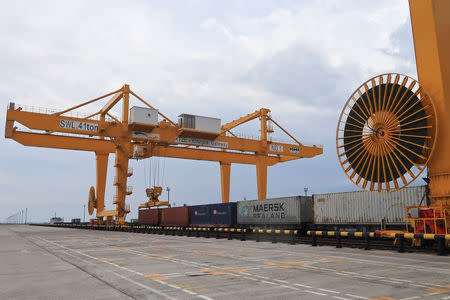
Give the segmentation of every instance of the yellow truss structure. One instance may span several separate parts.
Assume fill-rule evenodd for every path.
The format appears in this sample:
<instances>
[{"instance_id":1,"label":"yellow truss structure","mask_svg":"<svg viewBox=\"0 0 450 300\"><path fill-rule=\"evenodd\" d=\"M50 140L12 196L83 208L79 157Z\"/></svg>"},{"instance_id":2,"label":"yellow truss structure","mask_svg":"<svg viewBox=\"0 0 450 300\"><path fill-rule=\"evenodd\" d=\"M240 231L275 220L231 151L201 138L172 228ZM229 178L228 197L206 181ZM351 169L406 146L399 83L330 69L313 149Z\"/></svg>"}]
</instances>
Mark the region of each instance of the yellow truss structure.
<instances>
[{"instance_id":1,"label":"yellow truss structure","mask_svg":"<svg viewBox=\"0 0 450 300\"><path fill-rule=\"evenodd\" d=\"M10 138L26 146L53 148L95 152L96 159L96 188L90 191L89 205L95 209L98 222L102 223L104 218L109 222L124 223L126 214L130 213L125 204L125 197L133 192L127 185L127 178L133 174L128 167L129 159L140 159L155 156L220 162L222 202L229 202L230 178L231 163L256 165L258 196L259 200L266 198L267 182L267 167L279 163L302 158L311 158L324 153L321 146L305 146L292 136L269 116L270 109L261 109L247 116L223 125L219 134L213 135L203 132L181 128L162 113L158 112L163 119L156 125L129 123L129 111L130 95L134 97L148 107L154 109L151 105L132 91L127 84L120 89L59 112L39 111L27 111L26 107L16 106L11 102L7 112L5 131L5 137ZM115 154L115 181L116 191L114 199L116 210L104 210L104 201L108 158L110 154ZM238 137L229 130L256 118L260 119L261 131L260 138L256 140ZM291 144L271 141L268 137L268 123L269 119L295 142ZM98 111L85 117L73 116L73 111L79 108L108 97L112 98ZM122 106L120 120L109 113L120 101ZM19 130L14 125L15 121L34 131L28 132ZM199 144L188 142L199 138L203 140L214 141L214 143ZM145 132L143 136L136 135L136 132ZM192 137L190 140L179 137Z\"/></svg>"}]
</instances>

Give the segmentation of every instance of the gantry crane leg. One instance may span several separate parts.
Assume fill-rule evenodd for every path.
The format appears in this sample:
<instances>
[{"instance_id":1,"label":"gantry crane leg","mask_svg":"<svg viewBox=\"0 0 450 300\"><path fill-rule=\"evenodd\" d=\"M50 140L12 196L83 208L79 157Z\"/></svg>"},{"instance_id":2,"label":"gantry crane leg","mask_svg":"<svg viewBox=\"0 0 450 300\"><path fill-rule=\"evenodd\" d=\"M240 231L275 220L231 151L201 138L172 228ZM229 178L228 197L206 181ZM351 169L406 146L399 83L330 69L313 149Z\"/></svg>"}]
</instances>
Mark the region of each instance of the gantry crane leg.
<instances>
[{"instance_id":1,"label":"gantry crane leg","mask_svg":"<svg viewBox=\"0 0 450 300\"><path fill-rule=\"evenodd\" d=\"M229 202L230 194L230 183L231 167L231 163L221 162L220 161L220 165L221 185L222 199L222 203L227 203Z\"/></svg>"},{"instance_id":2,"label":"gantry crane leg","mask_svg":"<svg viewBox=\"0 0 450 300\"><path fill-rule=\"evenodd\" d=\"M430 160L428 165L430 194L432 205L442 205L450 210L450 162L449 158L450 144L450 123L449 119L450 111L450 54L450 43L449 39L450 25L450 2L446 0L425 1L415 0L410 0L410 8L416 58L419 81L425 88L430 97L432 98L436 108L439 127L438 130L436 147Z\"/></svg>"},{"instance_id":3,"label":"gantry crane leg","mask_svg":"<svg viewBox=\"0 0 450 300\"><path fill-rule=\"evenodd\" d=\"M104 209L104 201L106 181L107 176L108 158L109 154L107 153L96 152L96 193L97 203L96 207L97 211L97 214L101 213ZM102 222L102 217L98 217L99 224Z\"/></svg>"},{"instance_id":4,"label":"gantry crane leg","mask_svg":"<svg viewBox=\"0 0 450 300\"><path fill-rule=\"evenodd\" d=\"M128 164L129 162L128 151L122 146L118 145L115 152L116 158L115 162L116 174L116 178L114 183L116 186L116 195L115 199L114 204L116 204L116 209L118 213L116 222L122 225L125 221L125 217L128 212L125 206L125 200L127 193Z\"/></svg>"},{"instance_id":5,"label":"gantry crane leg","mask_svg":"<svg viewBox=\"0 0 450 300\"><path fill-rule=\"evenodd\" d=\"M264 156L259 156L258 155L256 164L257 180L258 198L259 200L266 199L267 185L267 169L268 165L267 164L266 157Z\"/></svg>"}]
</instances>

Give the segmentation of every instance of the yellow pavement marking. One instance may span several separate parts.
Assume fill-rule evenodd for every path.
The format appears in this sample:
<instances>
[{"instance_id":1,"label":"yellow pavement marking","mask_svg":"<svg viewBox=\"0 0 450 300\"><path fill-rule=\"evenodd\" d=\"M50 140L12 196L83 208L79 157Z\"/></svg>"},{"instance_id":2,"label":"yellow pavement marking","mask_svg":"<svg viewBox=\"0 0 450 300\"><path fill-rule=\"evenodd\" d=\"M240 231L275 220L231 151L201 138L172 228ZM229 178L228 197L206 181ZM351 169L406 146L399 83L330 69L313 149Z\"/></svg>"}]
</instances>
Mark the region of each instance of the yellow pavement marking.
<instances>
[{"instance_id":1,"label":"yellow pavement marking","mask_svg":"<svg viewBox=\"0 0 450 300\"><path fill-rule=\"evenodd\" d=\"M246 269L235 269L231 271L238 272L248 272L248 270Z\"/></svg>"},{"instance_id":2,"label":"yellow pavement marking","mask_svg":"<svg viewBox=\"0 0 450 300\"><path fill-rule=\"evenodd\" d=\"M292 266L288 265L279 265L279 267L284 268L292 268Z\"/></svg>"},{"instance_id":3,"label":"yellow pavement marking","mask_svg":"<svg viewBox=\"0 0 450 300\"><path fill-rule=\"evenodd\" d=\"M334 262L346 262L346 260L331 260Z\"/></svg>"},{"instance_id":4,"label":"yellow pavement marking","mask_svg":"<svg viewBox=\"0 0 450 300\"><path fill-rule=\"evenodd\" d=\"M229 274L227 272L217 271L213 272L211 272L211 274L216 275L220 275Z\"/></svg>"},{"instance_id":5,"label":"yellow pavement marking","mask_svg":"<svg viewBox=\"0 0 450 300\"><path fill-rule=\"evenodd\" d=\"M429 288L425 290L427 290L427 291L439 293L449 293L450 291L450 290L446 289L436 288Z\"/></svg>"},{"instance_id":6,"label":"yellow pavement marking","mask_svg":"<svg viewBox=\"0 0 450 300\"><path fill-rule=\"evenodd\" d=\"M329 260L333 260L330 258L320 258L320 260L324 260L328 261Z\"/></svg>"},{"instance_id":7,"label":"yellow pavement marking","mask_svg":"<svg viewBox=\"0 0 450 300\"><path fill-rule=\"evenodd\" d=\"M155 277L160 276L160 274L156 274L148 273L150 274L145 274L142 276L147 277Z\"/></svg>"},{"instance_id":8,"label":"yellow pavement marking","mask_svg":"<svg viewBox=\"0 0 450 300\"><path fill-rule=\"evenodd\" d=\"M274 266L275 266L279 264L273 262L269 262L265 264L267 265Z\"/></svg>"},{"instance_id":9,"label":"yellow pavement marking","mask_svg":"<svg viewBox=\"0 0 450 300\"><path fill-rule=\"evenodd\" d=\"M215 269L200 269L200 271L205 272L215 271L213 270Z\"/></svg>"},{"instance_id":10,"label":"yellow pavement marking","mask_svg":"<svg viewBox=\"0 0 450 300\"><path fill-rule=\"evenodd\" d=\"M220 269L230 270L234 269L234 267L223 267Z\"/></svg>"},{"instance_id":11,"label":"yellow pavement marking","mask_svg":"<svg viewBox=\"0 0 450 300\"><path fill-rule=\"evenodd\" d=\"M107 258L97 258L97 260L105 262L111 261L113 259Z\"/></svg>"},{"instance_id":12,"label":"yellow pavement marking","mask_svg":"<svg viewBox=\"0 0 450 300\"><path fill-rule=\"evenodd\" d=\"M155 257L151 255L150 255L139 255L143 258L145 258L150 259Z\"/></svg>"},{"instance_id":13,"label":"yellow pavement marking","mask_svg":"<svg viewBox=\"0 0 450 300\"><path fill-rule=\"evenodd\" d=\"M208 291L208 289L206 288L201 287L197 286L191 286L191 284L187 283L181 283L179 284L173 284L174 286L185 289L186 290L198 292L204 291Z\"/></svg>"},{"instance_id":14,"label":"yellow pavement marking","mask_svg":"<svg viewBox=\"0 0 450 300\"><path fill-rule=\"evenodd\" d=\"M151 277L151 279L156 280L166 280L170 278L168 277Z\"/></svg>"},{"instance_id":15,"label":"yellow pavement marking","mask_svg":"<svg viewBox=\"0 0 450 300\"><path fill-rule=\"evenodd\" d=\"M397 298L383 297L378 297L374 298L370 298L369 300L397 300Z\"/></svg>"}]
</instances>

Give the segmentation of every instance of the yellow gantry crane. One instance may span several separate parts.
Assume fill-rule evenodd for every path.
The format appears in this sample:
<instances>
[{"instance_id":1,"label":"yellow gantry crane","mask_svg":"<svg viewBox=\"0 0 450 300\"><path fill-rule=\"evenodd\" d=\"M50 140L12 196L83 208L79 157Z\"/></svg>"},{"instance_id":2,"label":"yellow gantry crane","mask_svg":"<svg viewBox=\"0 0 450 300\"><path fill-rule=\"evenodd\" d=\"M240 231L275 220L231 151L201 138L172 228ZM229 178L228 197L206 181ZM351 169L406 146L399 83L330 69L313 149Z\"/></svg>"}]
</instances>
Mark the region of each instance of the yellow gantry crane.
<instances>
[{"instance_id":1,"label":"yellow gantry crane","mask_svg":"<svg viewBox=\"0 0 450 300\"><path fill-rule=\"evenodd\" d=\"M129 159L143 159L153 157L166 157L220 162L222 202L229 202L231 163L256 165L257 177L258 199L266 199L267 181L267 167L282 162L303 158L311 158L324 153L321 146L305 146L296 139L271 118L269 109L262 109L220 127L220 120L184 114L180 116L177 124L132 91L127 84L120 89L62 111L53 111L29 108L11 103L8 107L4 137L13 139L23 145L28 146L87 151L94 151L96 159L96 188L91 187L89 191L89 211L91 215L96 208L96 216L99 223L108 222L124 223L126 215L129 211L125 202L126 196L132 193L132 188L127 186L127 180L133 173L129 166ZM114 201L116 210L104 210L104 205L108 160L109 154L115 154L115 176L114 183L116 190ZM260 138L256 139L242 138L231 132L233 128L247 122L260 118ZM268 126L269 121L276 125L293 140L292 144L272 141L267 135L271 130ZM112 98L98 111L88 116L80 116L74 113L79 108L108 97ZM117 118L110 113L111 109L121 103L121 119ZM146 107L130 107L130 96L133 96ZM33 131L23 131L14 126L15 121ZM160 122L158 116L162 118Z\"/></svg>"}]
</instances>

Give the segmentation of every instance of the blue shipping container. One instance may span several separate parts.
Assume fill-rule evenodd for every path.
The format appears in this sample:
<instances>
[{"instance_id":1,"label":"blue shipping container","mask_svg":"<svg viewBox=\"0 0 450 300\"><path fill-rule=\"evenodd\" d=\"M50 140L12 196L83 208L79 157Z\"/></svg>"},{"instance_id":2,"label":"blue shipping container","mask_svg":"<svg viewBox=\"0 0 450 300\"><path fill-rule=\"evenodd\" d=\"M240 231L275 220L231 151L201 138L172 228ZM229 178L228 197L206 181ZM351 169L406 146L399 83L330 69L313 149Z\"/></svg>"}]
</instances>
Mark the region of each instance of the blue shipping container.
<instances>
[{"instance_id":1,"label":"blue shipping container","mask_svg":"<svg viewBox=\"0 0 450 300\"><path fill-rule=\"evenodd\" d=\"M236 203L221 203L219 204L212 204L210 205L211 215L211 222L212 224L221 225L229 225L231 226L236 224L236 211L237 207Z\"/></svg>"},{"instance_id":2,"label":"blue shipping container","mask_svg":"<svg viewBox=\"0 0 450 300\"><path fill-rule=\"evenodd\" d=\"M196 225L212 224L211 223L210 215L211 217L210 209L209 205L197 205L191 207L191 224Z\"/></svg>"},{"instance_id":3,"label":"blue shipping container","mask_svg":"<svg viewBox=\"0 0 450 300\"><path fill-rule=\"evenodd\" d=\"M213 204L192 206L191 224L196 225L201 225L224 226L232 226L236 224L236 217L237 203L220 203L218 204Z\"/></svg>"}]
</instances>

